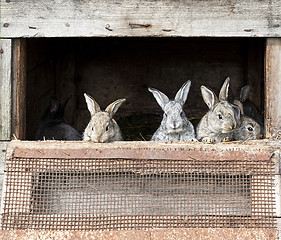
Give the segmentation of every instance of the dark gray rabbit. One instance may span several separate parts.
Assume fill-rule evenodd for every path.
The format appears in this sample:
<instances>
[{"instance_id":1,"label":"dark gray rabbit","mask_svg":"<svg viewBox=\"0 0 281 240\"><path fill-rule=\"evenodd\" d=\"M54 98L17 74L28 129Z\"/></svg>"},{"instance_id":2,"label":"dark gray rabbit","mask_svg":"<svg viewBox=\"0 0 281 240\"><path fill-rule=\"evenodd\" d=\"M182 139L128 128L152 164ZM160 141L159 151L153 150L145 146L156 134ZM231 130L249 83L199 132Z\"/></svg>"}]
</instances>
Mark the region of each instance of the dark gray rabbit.
<instances>
[{"instance_id":1,"label":"dark gray rabbit","mask_svg":"<svg viewBox=\"0 0 281 240\"><path fill-rule=\"evenodd\" d=\"M174 100L170 100L165 94L158 90L153 88L147 88L153 95L160 106L164 112L163 117L161 124L152 137L150 141L168 141L172 140L187 141L196 141L194 128L191 122L187 118L183 110L183 106L186 101L189 92L191 81L187 80L183 85L177 93Z\"/></svg>"},{"instance_id":2,"label":"dark gray rabbit","mask_svg":"<svg viewBox=\"0 0 281 240\"><path fill-rule=\"evenodd\" d=\"M264 134L264 118L262 114L260 109L255 105L255 103L250 100L249 95L251 90L251 86L249 85L245 85L247 86L242 87L240 93L240 102L241 102L243 106L243 110L244 114L245 115L251 118L257 122L260 125L263 136Z\"/></svg>"},{"instance_id":3,"label":"dark gray rabbit","mask_svg":"<svg viewBox=\"0 0 281 240\"><path fill-rule=\"evenodd\" d=\"M259 139L262 137L261 127L260 126L256 121L249 117L245 115L244 114L243 110L243 106L241 102L237 100L235 100L234 103L240 108L241 112L240 121L237 127L234 129L233 134L233 140L237 141L240 140L244 141L248 140L252 140Z\"/></svg>"},{"instance_id":4,"label":"dark gray rabbit","mask_svg":"<svg viewBox=\"0 0 281 240\"><path fill-rule=\"evenodd\" d=\"M204 102L208 105L209 110L203 117L200 121L197 127L197 138L199 141L215 143L220 142L227 140L232 140L232 133L239 123L240 119L240 111L239 107L235 105L228 102L228 94L230 78L227 78L222 86L219 95L219 99L213 91L202 85L201 87L201 91Z\"/></svg>"},{"instance_id":5,"label":"dark gray rabbit","mask_svg":"<svg viewBox=\"0 0 281 240\"><path fill-rule=\"evenodd\" d=\"M65 123L64 118L64 110L67 103L71 96L68 97L59 102L56 98L57 97L52 97L51 101L51 105L46 109L41 119L37 130L34 139L37 140L67 140L69 141L82 140L82 137L78 131L71 126Z\"/></svg>"}]
</instances>

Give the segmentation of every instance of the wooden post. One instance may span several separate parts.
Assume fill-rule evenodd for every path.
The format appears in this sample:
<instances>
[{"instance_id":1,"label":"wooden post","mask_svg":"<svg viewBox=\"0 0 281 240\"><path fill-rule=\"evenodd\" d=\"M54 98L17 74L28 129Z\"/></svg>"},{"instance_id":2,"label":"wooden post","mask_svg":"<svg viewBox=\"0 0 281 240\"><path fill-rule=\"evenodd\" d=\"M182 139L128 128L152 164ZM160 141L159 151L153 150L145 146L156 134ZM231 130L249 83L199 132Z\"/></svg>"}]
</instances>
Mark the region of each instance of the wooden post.
<instances>
[{"instance_id":1,"label":"wooden post","mask_svg":"<svg viewBox=\"0 0 281 240\"><path fill-rule=\"evenodd\" d=\"M266 41L266 45L265 68L265 115L266 137L270 138L281 139L281 120L280 122L281 116L281 38L268 38Z\"/></svg>"},{"instance_id":2,"label":"wooden post","mask_svg":"<svg viewBox=\"0 0 281 240\"><path fill-rule=\"evenodd\" d=\"M0 39L0 140L10 140L11 138L11 83L11 73L12 51L12 41L9 39Z\"/></svg>"},{"instance_id":3,"label":"wooden post","mask_svg":"<svg viewBox=\"0 0 281 240\"><path fill-rule=\"evenodd\" d=\"M26 131L26 41L23 39L15 39L12 43L12 49L13 47L12 54L12 100L13 98L12 105L12 134L14 134L17 139L25 139Z\"/></svg>"}]
</instances>

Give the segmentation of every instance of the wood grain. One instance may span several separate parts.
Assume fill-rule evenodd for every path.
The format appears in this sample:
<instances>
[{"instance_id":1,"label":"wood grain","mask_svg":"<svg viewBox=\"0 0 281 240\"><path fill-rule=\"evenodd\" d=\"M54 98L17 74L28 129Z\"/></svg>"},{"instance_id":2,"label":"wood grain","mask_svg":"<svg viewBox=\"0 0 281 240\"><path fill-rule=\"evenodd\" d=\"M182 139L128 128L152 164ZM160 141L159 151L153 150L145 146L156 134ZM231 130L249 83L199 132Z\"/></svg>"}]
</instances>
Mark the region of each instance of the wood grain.
<instances>
[{"instance_id":1,"label":"wood grain","mask_svg":"<svg viewBox=\"0 0 281 240\"><path fill-rule=\"evenodd\" d=\"M26 61L26 43L24 39L14 39L13 42L13 50L12 66L11 64L12 70L12 97L13 101L12 112L12 132L17 139L25 139L26 119Z\"/></svg>"},{"instance_id":2,"label":"wood grain","mask_svg":"<svg viewBox=\"0 0 281 240\"><path fill-rule=\"evenodd\" d=\"M0 39L0 140L10 140L11 134L11 73L12 53L12 41L9 39Z\"/></svg>"},{"instance_id":3,"label":"wood grain","mask_svg":"<svg viewBox=\"0 0 281 240\"><path fill-rule=\"evenodd\" d=\"M272 138L281 139L281 120L280 122L281 114L281 96L280 92L281 88L280 89L281 83L281 38L268 38L266 42L265 70L265 109L266 131L266 138Z\"/></svg>"},{"instance_id":4,"label":"wood grain","mask_svg":"<svg viewBox=\"0 0 281 240\"><path fill-rule=\"evenodd\" d=\"M47 1L39 0L35 2L31 0L7 1L1 0L1 37L7 38L32 37L49 37L112 36L196 36L224 37L228 36L265 37L281 37L281 21L280 17L281 7L281 2L278 0L242 0L238 2L234 0L227 1L207 0L209 1L193 0L182 1L162 0L156 1L150 0L100 1L92 1L88 0L82 1L73 0L69 1L53 0Z\"/></svg>"}]
</instances>

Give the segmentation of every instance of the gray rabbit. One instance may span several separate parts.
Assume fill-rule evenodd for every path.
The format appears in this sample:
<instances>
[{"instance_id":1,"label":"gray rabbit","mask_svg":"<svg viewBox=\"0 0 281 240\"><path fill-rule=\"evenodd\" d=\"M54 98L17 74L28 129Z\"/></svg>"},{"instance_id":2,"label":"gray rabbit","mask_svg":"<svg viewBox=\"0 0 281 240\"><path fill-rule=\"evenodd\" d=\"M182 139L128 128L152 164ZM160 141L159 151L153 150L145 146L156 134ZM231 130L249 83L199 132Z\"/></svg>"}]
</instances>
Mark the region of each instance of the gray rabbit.
<instances>
[{"instance_id":1,"label":"gray rabbit","mask_svg":"<svg viewBox=\"0 0 281 240\"><path fill-rule=\"evenodd\" d=\"M101 111L99 104L90 96L84 93L84 95L87 105L89 111L91 115L91 119L86 128L83 135L83 141L89 141L101 143L106 143L115 141L119 141L123 140L122 136L121 131L117 123L112 117L117 111L121 104L127 100L125 99L120 99L115 101L108 106L105 111Z\"/></svg>"},{"instance_id":2,"label":"gray rabbit","mask_svg":"<svg viewBox=\"0 0 281 240\"><path fill-rule=\"evenodd\" d=\"M240 93L240 102L241 102L243 106L243 110L244 114L245 115L251 118L257 122L260 125L263 136L264 134L264 118L262 114L260 109L256 106L254 102L251 101L249 97L251 89L251 86L249 85L245 85L247 86L242 87Z\"/></svg>"},{"instance_id":3,"label":"gray rabbit","mask_svg":"<svg viewBox=\"0 0 281 240\"><path fill-rule=\"evenodd\" d=\"M34 138L36 140L44 140L42 139L51 140L82 140L82 138L79 132L71 126L65 123L64 118L64 110L67 103L71 96L68 97L59 102L56 98L57 97L52 97L51 101L51 105L46 109L41 119Z\"/></svg>"},{"instance_id":4,"label":"gray rabbit","mask_svg":"<svg viewBox=\"0 0 281 240\"><path fill-rule=\"evenodd\" d=\"M200 121L197 127L197 138L199 141L208 142L214 143L232 139L232 132L236 127L239 123L240 119L240 111L239 107L233 104L229 103L227 99L228 97L229 84L230 80L228 77L224 82L219 94L219 99L213 91L202 85L201 87L201 91L204 102L208 105L209 110L203 117Z\"/></svg>"},{"instance_id":5,"label":"gray rabbit","mask_svg":"<svg viewBox=\"0 0 281 240\"><path fill-rule=\"evenodd\" d=\"M239 106L241 112L240 121L237 127L234 129L233 134L233 140L243 140L241 141L260 139L262 136L262 130L260 125L253 119L245 115L244 114L243 105L239 100L235 100L234 103L238 106Z\"/></svg>"},{"instance_id":6,"label":"gray rabbit","mask_svg":"<svg viewBox=\"0 0 281 240\"><path fill-rule=\"evenodd\" d=\"M153 88L147 88L153 95L160 106L164 112L162 121L159 127L153 135L150 141L171 141L175 140L182 141L196 141L194 128L191 122L187 118L183 110L183 106L186 101L189 92L191 81L188 81L184 83L175 96L174 100L170 100L165 94L158 90Z\"/></svg>"}]
</instances>

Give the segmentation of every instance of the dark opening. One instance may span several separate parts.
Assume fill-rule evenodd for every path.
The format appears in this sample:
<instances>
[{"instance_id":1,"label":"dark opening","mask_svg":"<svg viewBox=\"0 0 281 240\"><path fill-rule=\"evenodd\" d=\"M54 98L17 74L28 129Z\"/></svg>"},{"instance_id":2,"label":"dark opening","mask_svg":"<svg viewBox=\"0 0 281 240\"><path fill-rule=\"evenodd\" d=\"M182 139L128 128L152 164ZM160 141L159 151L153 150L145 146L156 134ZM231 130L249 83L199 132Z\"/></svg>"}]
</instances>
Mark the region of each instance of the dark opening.
<instances>
[{"instance_id":1,"label":"dark opening","mask_svg":"<svg viewBox=\"0 0 281 240\"><path fill-rule=\"evenodd\" d=\"M149 136L157 129L162 117L162 111L152 95L147 89L149 86L159 89L172 98L185 81L190 80L192 84L185 108L187 117L195 119L193 123L207 111L207 107L201 98L200 86L204 85L211 88L217 93L226 77L230 77L231 81L230 85L234 98L238 98L241 87L249 83L253 88L251 98L262 110L264 101L263 90L263 79L264 39L258 38L55 38L49 39L27 39L27 133L25 137L29 140L33 139L39 120L50 101L52 95L56 95L60 100L71 94L72 96L66 107L65 121L82 133L90 118L84 98L83 93L91 95L104 108L112 102L120 98L128 99L120 108L115 117L120 126L126 140L149 140Z\"/></svg>"}]
</instances>

